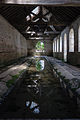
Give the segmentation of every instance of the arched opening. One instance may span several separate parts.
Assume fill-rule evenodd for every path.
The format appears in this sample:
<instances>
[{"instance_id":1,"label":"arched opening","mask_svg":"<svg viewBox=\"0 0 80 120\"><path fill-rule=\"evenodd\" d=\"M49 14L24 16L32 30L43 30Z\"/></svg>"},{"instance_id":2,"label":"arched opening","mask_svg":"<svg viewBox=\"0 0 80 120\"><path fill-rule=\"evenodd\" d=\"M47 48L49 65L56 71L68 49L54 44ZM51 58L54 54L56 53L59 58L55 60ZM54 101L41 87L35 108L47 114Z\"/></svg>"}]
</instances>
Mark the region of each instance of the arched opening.
<instances>
[{"instance_id":1,"label":"arched opening","mask_svg":"<svg viewBox=\"0 0 80 120\"><path fill-rule=\"evenodd\" d=\"M38 41L36 45L36 52L44 52L44 43L40 41Z\"/></svg>"},{"instance_id":2,"label":"arched opening","mask_svg":"<svg viewBox=\"0 0 80 120\"><path fill-rule=\"evenodd\" d=\"M79 25L78 34L78 52L80 52L80 27Z\"/></svg>"},{"instance_id":3,"label":"arched opening","mask_svg":"<svg viewBox=\"0 0 80 120\"><path fill-rule=\"evenodd\" d=\"M62 37L60 37L60 52L62 52Z\"/></svg>"},{"instance_id":4,"label":"arched opening","mask_svg":"<svg viewBox=\"0 0 80 120\"><path fill-rule=\"evenodd\" d=\"M57 39L57 52L59 52L59 39Z\"/></svg>"},{"instance_id":5,"label":"arched opening","mask_svg":"<svg viewBox=\"0 0 80 120\"><path fill-rule=\"evenodd\" d=\"M55 52L55 45L53 41L53 52Z\"/></svg>"},{"instance_id":6,"label":"arched opening","mask_svg":"<svg viewBox=\"0 0 80 120\"><path fill-rule=\"evenodd\" d=\"M67 34L65 32L64 37L64 61L67 62Z\"/></svg>"},{"instance_id":7,"label":"arched opening","mask_svg":"<svg viewBox=\"0 0 80 120\"><path fill-rule=\"evenodd\" d=\"M54 43L55 43L55 53L56 51L56 39Z\"/></svg>"},{"instance_id":8,"label":"arched opening","mask_svg":"<svg viewBox=\"0 0 80 120\"><path fill-rule=\"evenodd\" d=\"M69 33L69 52L74 52L74 30L72 28Z\"/></svg>"}]
</instances>

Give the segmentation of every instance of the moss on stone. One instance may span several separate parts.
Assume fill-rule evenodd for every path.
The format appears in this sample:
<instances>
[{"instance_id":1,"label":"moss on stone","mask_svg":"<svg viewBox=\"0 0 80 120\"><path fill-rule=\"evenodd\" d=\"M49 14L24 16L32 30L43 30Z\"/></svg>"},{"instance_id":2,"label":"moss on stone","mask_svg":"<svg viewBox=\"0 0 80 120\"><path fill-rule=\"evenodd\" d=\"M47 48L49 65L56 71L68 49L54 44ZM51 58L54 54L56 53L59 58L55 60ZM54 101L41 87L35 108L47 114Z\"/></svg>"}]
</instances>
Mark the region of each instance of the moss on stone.
<instances>
[{"instance_id":1,"label":"moss on stone","mask_svg":"<svg viewBox=\"0 0 80 120\"><path fill-rule=\"evenodd\" d=\"M17 74L11 77L13 78L10 80L9 79L7 83L6 81L6 85L9 89L13 84L14 86L14 84L16 80L17 78L18 80L19 74Z\"/></svg>"},{"instance_id":2,"label":"moss on stone","mask_svg":"<svg viewBox=\"0 0 80 120\"><path fill-rule=\"evenodd\" d=\"M26 70L24 69L20 71L19 74L21 74Z\"/></svg>"}]
</instances>

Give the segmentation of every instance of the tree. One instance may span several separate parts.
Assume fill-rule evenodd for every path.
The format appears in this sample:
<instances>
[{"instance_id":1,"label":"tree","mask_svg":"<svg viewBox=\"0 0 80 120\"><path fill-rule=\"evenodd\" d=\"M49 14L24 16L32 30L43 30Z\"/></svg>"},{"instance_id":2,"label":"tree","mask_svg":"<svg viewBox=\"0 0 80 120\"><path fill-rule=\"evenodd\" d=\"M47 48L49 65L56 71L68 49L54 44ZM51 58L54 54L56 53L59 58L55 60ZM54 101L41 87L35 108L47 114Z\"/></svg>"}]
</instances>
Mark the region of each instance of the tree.
<instances>
[{"instance_id":1,"label":"tree","mask_svg":"<svg viewBox=\"0 0 80 120\"><path fill-rule=\"evenodd\" d=\"M40 41L38 41L36 45L36 49L39 50L44 50L44 43Z\"/></svg>"}]
</instances>

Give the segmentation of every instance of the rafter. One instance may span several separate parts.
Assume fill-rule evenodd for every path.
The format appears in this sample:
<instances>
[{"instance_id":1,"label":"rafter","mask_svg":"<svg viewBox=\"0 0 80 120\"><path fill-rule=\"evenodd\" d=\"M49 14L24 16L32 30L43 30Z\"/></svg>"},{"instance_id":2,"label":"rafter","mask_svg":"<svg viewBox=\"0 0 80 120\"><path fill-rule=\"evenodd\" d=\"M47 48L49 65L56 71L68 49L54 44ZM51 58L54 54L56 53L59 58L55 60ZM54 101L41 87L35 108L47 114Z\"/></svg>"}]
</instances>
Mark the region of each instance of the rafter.
<instances>
[{"instance_id":1,"label":"rafter","mask_svg":"<svg viewBox=\"0 0 80 120\"><path fill-rule=\"evenodd\" d=\"M33 0L23 0L25 1L21 0L0 0L0 4L8 4L21 5L42 5L47 6L45 5L52 6L80 6L80 1L78 0L45 0L47 1L43 0L34 0L34 3Z\"/></svg>"},{"instance_id":2,"label":"rafter","mask_svg":"<svg viewBox=\"0 0 80 120\"><path fill-rule=\"evenodd\" d=\"M32 11L38 6L26 6L22 5L22 6L17 5L19 6L11 5L13 6L7 5L8 6L3 5L1 6L0 7L0 14L7 19L10 24L11 24L23 34L27 40L31 35L32 33L33 32L31 31L36 32L37 38L39 31L42 35L43 33L42 37L43 35L44 37L44 32L46 36L47 34L52 37L49 38L52 38L57 35L60 34L60 33L63 29L74 21L80 14L80 7L63 7L59 6L55 7L47 6L40 6L40 10L38 14L32 13ZM50 19L50 21L48 21L46 16L50 14L51 13L52 15ZM30 21L26 21L26 16L29 15L30 15ZM30 28L27 32L26 34L25 32L28 26L30 26ZM46 10L43 15L43 8L47 9ZM31 13L34 17L32 20L31 15Z\"/></svg>"}]
</instances>

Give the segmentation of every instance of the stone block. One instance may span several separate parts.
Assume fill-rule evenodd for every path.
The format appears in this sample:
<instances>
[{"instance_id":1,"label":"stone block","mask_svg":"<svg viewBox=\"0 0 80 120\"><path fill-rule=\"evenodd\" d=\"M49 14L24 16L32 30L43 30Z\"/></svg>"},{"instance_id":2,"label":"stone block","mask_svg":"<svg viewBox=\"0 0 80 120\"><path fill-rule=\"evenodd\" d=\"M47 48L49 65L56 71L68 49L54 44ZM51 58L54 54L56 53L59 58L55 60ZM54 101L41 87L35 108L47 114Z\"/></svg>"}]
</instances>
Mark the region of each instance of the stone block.
<instances>
[{"instance_id":1,"label":"stone block","mask_svg":"<svg viewBox=\"0 0 80 120\"><path fill-rule=\"evenodd\" d=\"M6 83L2 82L0 82L0 96L1 96L5 93L6 93L8 89L6 85Z\"/></svg>"}]
</instances>

